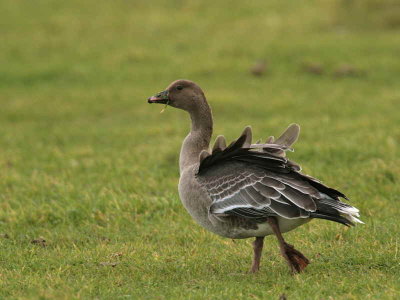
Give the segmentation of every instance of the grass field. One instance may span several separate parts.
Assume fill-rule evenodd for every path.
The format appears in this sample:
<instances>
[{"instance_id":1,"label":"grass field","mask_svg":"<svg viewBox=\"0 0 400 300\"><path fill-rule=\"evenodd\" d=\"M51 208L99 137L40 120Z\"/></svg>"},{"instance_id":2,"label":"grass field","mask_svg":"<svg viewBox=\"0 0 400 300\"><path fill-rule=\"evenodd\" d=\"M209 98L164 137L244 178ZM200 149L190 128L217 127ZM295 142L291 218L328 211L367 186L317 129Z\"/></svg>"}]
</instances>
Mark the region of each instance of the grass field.
<instances>
[{"instance_id":1,"label":"grass field","mask_svg":"<svg viewBox=\"0 0 400 300\"><path fill-rule=\"evenodd\" d=\"M226 3L211 1L37 1L5 0L0 2L0 196L0 299L278 299L283 293L289 299L400 299L400 156L400 30L395 28L364 28L335 23L332 7L316 1L230 1ZM290 157L304 167L304 171L345 192L362 213L363 225L349 229L338 224L316 220L286 235L287 239L313 261L304 274L290 276L273 237L267 238L260 273L247 275L252 255L251 240L231 240L218 237L196 226L181 204L177 192L179 151L181 142L189 127L188 116L171 108L160 114L161 106L148 105L146 99L178 78L194 79L205 91L215 116L215 134L223 134L230 140L237 137L245 125L251 124L256 139L278 134L294 121L302 125L301 137ZM248 70L260 58L268 61L268 70L263 77L252 76ZM336 69L345 64L359 71L355 76L335 76ZM304 72L303 64L321 64L322 75Z\"/></svg>"}]
</instances>

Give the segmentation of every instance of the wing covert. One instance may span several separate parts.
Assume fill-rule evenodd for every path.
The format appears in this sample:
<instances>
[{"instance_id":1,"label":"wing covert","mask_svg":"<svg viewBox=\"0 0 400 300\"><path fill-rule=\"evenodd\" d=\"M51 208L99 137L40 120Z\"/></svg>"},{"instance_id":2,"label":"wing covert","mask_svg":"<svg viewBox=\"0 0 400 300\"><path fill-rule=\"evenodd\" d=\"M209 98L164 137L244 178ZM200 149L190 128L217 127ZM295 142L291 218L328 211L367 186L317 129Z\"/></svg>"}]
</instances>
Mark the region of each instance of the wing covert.
<instances>
[{"instance_id":1,"label":"wing covert","mask_svg":"<svg viewBox=\"0 0 400 300\"><path fill-rule=\"evenodd\" d=\"M200 182L207 192L212 200L210 208L210 212L214 214L226 214L237 215L248 218L264 218L268 216L281 216L287 218L293 218L308 217L310 211L313 211L312 203L315 204L310 196L299 191L286 184L275 175L245 164L246 163L231 161L223 164L219 164L217 168L209 171L197 177Z\"/></svg>"},{"instance_id":2,"label":"wing covert","mask_svg":"<svg viewBox=\"0 0 400 300\"><path fill-rule=\"evenodd\" d=\"M340 201L339 197L347 199L345 195L339 191L325 185L313 177L300 173L300 166L287 159L284 154L297 139L299 132L299 126L293 123L275 142L271 136L265 144L251 144L251 128L247 126L239 138L227 147L223 136L218 137L211 153L204 150L200 155L200 164L196 175L199 182L211 198L212 202L209 208L211 214L224 216L229 215L234 215L248 218L265 220L267 216L279 216L290 219L297 218L320 218L335 221L348 226L360 221L358 212L356 208Z\"/></svg>"}]
</instances>

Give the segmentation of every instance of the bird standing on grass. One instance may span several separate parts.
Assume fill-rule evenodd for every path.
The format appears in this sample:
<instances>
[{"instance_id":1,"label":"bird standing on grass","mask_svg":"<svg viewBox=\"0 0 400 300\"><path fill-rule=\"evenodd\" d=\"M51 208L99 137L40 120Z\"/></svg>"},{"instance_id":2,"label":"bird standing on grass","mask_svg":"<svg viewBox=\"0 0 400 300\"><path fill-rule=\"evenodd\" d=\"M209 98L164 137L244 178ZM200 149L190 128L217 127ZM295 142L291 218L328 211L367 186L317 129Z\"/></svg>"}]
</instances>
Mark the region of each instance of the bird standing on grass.
<instances>
[{"instance_id":1,"label":"bird standing on grass","mask_svg":"<svg viewBox=\"0 0 400 300\"><path fill-rule=\"evenodd\" d=\"M191 118L191 130L184 140L181 149L179 163L180 170L179 193L183 205L196 222L211 232L227 238L238 239L255 237L253 244L254 256L250 272L255 272L259 270L264 237L273 234L277 237L281 253L287 262L292 273L301 272L309 264L309 260L300 252L284 240L282 234L291 230L315 218L330 220L349 226L360 223L358 209L343 202L339 198L346 198L344 194L323 184L316 179L300 172L300 167L285 157L285 153L297 140L300 128L297 124L292 124L276 141L272 136L263 144L252 144L252 133L250 127L246 127L242 135L227 147L224 136L218 136L211 151L209 147L213 129L213 120L211 110L200 87L193 82L186 80L177 80L169 85L166 90L149 98L147 102L164 104L187 111Z\"/></svg>"}]
</instances>

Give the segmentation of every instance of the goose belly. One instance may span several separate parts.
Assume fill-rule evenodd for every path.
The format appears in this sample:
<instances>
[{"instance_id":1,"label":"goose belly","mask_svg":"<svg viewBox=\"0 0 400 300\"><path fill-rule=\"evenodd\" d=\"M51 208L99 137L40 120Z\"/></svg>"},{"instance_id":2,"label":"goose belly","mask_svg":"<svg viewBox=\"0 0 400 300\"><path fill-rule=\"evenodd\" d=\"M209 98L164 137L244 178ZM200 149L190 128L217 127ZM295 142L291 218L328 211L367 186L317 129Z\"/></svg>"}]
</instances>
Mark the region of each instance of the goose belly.
<instances>
[{"instance_id":1,"label":"goose belly","mask_svg":"<svg viewBox=\"0 0 400 300\"><path fill-rule=\"evenodd\" d=\"M269 235L274 234L274 233L270 225L266 222L257 224L257 228L252 229L240 228L236 228L232 238L238 238L261 237ZM290 231L310 221L310 219L308 218L288 219L280 217L277 217L278 223L279 223L280 231L283 233Z\"/></svg>"}]
</instances>

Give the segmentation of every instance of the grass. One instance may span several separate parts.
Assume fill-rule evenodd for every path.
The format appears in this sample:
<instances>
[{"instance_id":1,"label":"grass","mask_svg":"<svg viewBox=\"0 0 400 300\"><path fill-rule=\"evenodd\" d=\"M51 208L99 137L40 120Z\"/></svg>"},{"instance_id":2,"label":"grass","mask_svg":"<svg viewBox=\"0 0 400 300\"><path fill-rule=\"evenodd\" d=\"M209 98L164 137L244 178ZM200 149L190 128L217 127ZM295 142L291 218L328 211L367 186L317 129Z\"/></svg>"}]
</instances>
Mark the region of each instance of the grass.
<instances>
[{"instance_id":1,"label":"grass","mask_svg":"<svg viewBox=\"0 0 400 300\"><path fill-rule=\"evenodd\" d=\"M399 61L400 36L398 30L362 30L335 27L325 4L272 1L230 1L229 5L213 1L41 1L1 0L0 89L0 299L277 299L284 293L288 299L396 299L400 297L399 217L400 190ZM365 225L349 229L337 224L316 220L286 235L287 239L313 261L304 274L290 276L273 237L267 237L261 272L255 275L246 274L252 255L250 240L233 241L215 236L196 225L181 205L177 192L179 147L189 127L187 115L169 108L160 116L160 107L147 105L145 100L177 78L190 78L202 86L213 108L216 134L224 133L228 139L236 138L246 124L251 124L256 138L279 134L291 122L302 124L301 137L291 158L304 166L304 171L345 192L361 211ZM358 76L334 77L335 68L345 63L364 71ZM253 77L248 70L260 58L268 61L268 70L264 77ZM302 64L315 62L322 65L325 73L317 75L302 71Z\"/></svg>"}]
</instances>

